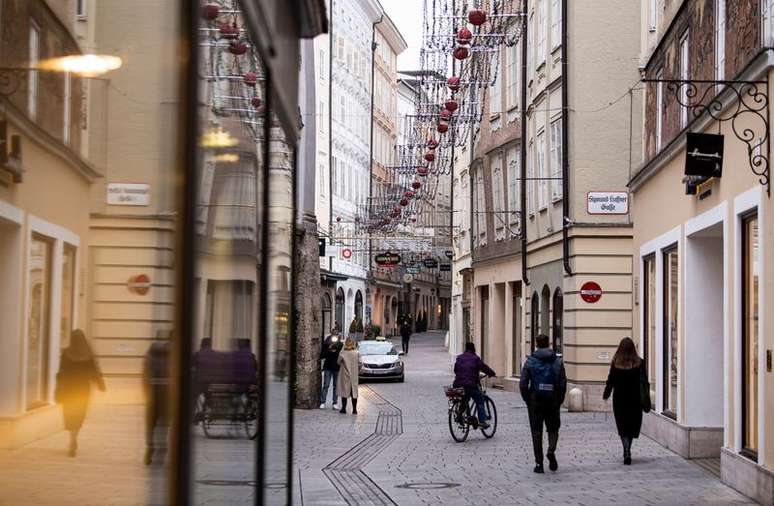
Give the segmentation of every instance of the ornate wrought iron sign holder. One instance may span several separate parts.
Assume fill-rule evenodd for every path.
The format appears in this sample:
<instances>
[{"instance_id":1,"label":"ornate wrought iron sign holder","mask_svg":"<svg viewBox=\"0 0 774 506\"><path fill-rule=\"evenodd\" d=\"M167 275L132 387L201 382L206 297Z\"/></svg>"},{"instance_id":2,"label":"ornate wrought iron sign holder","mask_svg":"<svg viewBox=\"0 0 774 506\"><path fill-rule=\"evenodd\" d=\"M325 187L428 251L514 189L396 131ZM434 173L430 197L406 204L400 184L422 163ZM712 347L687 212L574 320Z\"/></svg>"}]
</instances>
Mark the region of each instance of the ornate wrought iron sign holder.
<instances>
[{"instance_id":1,"label":"ornate wrought iron sign holder","mask_svg":"<svg viewBox=\"0 0 774 506\"><path fill-rule=\"evenodd\" d=\"M680 80L644 79L643 82L665 84L667 93L673 96L676 102L688 112L689 124L705 115L720 123L729 123L736 138L746 144L750 168L770 195L770 152L769 101L769 80L749 81ZM759 124L757 128L749 123Z\"/></svg>"}]
</instances>

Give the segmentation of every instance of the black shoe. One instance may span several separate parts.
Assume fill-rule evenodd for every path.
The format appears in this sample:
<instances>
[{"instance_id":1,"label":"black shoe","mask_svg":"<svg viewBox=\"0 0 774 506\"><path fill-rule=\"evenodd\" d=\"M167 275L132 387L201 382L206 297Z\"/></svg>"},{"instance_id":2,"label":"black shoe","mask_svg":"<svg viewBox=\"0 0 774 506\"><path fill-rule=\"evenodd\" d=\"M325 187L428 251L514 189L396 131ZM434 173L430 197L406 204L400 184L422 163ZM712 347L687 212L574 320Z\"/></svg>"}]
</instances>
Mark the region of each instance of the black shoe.
<instances>
[{"instance_id":1,"label":"black shoe","mask_svg":"<svg viewBox=\"0 0 774 506\"><path fill-rule=\"evenodd\" d=\"M339 410L339 413L344 414L346 414L346 409L347 408L343 407Z\"/></svg>"},{"instance_id":2,"label":"black shoe","mask_svg":"<svg viewBox=\"0 0 774 506\"><path fill-rule=\"evenodd\" d=\"M544 474L544 468L543 464L537 464L533 470L534 473L540 474Z\"/></svg>"},{"instance_id":3,"label":"black shoe","mask_svg":"<svg viewBox=\"0 0 774 506\"><path fill-rule=\"evenodd\" d=\"M631 465L632 461L631 456L628 456L624 457L624 465Z\"/></svg>"},{"instance_id":4,"label":"black shoe","mask_svg":"<svg viewBox=\"0 0 774 506\"><path fill-rule=\"evenodd\" d=\"M556 459L555 454L551 453L547 453L547 457L549 461L549 468L552 472L556 472L558 469L558 463Z\"/></svg>"},{"instance_id":5,"label":"black shoe","mask_svg":"<svg viewBox=\"0 0 774 506\"><path fill-rule=\"evenodd\" d=\"M357 413L358 415L357 410L353 410L352 413L353 415L357 415Z\"/></svg>"}]
</instances>

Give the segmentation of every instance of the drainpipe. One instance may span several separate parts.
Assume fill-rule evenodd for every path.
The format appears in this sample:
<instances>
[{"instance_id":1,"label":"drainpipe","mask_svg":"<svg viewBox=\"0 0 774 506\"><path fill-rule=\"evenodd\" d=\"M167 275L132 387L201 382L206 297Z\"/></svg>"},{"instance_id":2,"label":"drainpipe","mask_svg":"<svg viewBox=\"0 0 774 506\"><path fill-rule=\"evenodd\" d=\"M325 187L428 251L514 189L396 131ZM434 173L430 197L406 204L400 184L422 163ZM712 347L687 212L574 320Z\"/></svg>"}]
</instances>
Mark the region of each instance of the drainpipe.
<instances>
[{"instance_id":1,"label":"drainpipe","mask_svg":"<svg viewBox=\"0 0 774 506\"><path fill-rule=\"evenodd\" d=\"M522 284L529 285L527 262L527 225L526 221L527 213L526 204L527 198L526 181L527 151L526 153L527 129L527 81L528 27L527 19L528 13L528 0L523 0L522 5L522 35L521 60L522 64L521 81L521 146L520 155L521 175L520 202L521 214L520 218L521 232Z\"/></svg>"},{"instance_id":2,"label":"drainpipe","mask_svg":"<svg viewBox=\"0 0 774 506\"><path fill-rule=\"evenodd\" d=\"M568 143L569 137L568 62L568 0L562 0L562 28L561 41L562 47L561 51L562 67L562 181L563 198L562 203L562 226L563 258L564 270L567 275L572 276L572 269L570 265L569 246L570 206L568 185L569 179L569 154Z\"/></svg>"},{"instance_id":3,"label":"drainpipe","mask_svg":"<svg viewBox=\"0 0 774 506\"><path fill-rule=\"evenodd\" d=\"M375 111L374 97L375 85L374 87L375 69L375 56L377 45L375 40L376 32L376 26L383 21L384 15L382 14L379 19L372 26L372 38L371 49L372 53L371 66L370 101L371 101L370 122L370 136L369 159L369 193L367 209L367 218L370 222L372 201L373 195L373 173L374 151L373 147L374 143L374 109ZM368 248L369 256L368 265L369 275L372 266L373 250L372 240L369 233Z\"/></svg>"},{"instance_id":4,"label":"drainpipe","mask_svg":"<svg viewBox=\"0 0 774 506\"><path fill-rule=\"evenodd\" d=\"M328 120L329 126L328 130L329 140L328 146L329 158L329 192L328 196L329 206L329 225L328 229L329 237L329 243L334 245L333 232L333 188L334 190L333 177L334 173L333 168L333 112L334 108L333 99L333 70L334 48L334 4L335 0L330 0L329 24L330 28L329 33L329 56L328 79L328 110L329 116ZM333 272L333 257L329 257L329 271ZM335 293L335 282L334 284L334 295Z\"/></svg>"}]
</instances>

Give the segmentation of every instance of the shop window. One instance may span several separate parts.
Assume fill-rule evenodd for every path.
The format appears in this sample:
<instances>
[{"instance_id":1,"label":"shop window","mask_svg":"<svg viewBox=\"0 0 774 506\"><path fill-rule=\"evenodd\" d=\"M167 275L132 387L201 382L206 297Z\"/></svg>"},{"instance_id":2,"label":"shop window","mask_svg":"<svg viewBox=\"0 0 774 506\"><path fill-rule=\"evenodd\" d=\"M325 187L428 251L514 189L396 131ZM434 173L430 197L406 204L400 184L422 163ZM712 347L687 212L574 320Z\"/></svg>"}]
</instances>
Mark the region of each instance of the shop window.
<instances>
[{"instance_id":1,"label":"shop window","mask_svg":"<svg viewBox=\"0 0 774 506\"><path fill-rule=\"evenodd\" d=\"M673 418L677 418L679 355L679 347L680 343L679 336L679 259L677 246L663 252L664 278L664 301L663 366L663 403L662 410L665 415Z\"/></svg>"},{"instance_id":2,"label":"shop window","mask_svg":"<svg viewBox=\"0 0 774 506\"><path fill-rule=\"evenodd\" d=\"M550 322L551 306L551 293L550 288L545 284L541 292L540 303L540 333L549 336L551 335L550 330L551 320Z\"/></svg>"},{"instance_id":3,"label":"shop window","mask_svg":"<svg viewBox=\"0 0 774 506\"><path fill-rule=\"evenodd\" d=\"M48 373L50 342L49 330L51 295L51 282L52 242L41 236L34 234L30 242L30 251L28 259L28 285L29 307L27 317L27 352L26 375L26 405L28 410L47 403Z\"/></svg>"},{"instance_id":4,"label":"shop window","mask_svg":"<svg viewBox=\"0 0 774 506\"><path fill-rule=\"evenodd\" d=\"M553 332L552 337L554 351L558 354L563 354L563 294L561 289L557 288L554 293L553 298Z\"/></svg>"},{"instance_id":5,"label":"shop window","mask_svg":"<svg viewBox=\"0 0 774 506\"><path fill-rule=\"evenodd\" d=\"M535 290L532 295L531 302L530 327L530 334L531 352L535 352L535 340L539 332L540 303L540 299L538 294Z\"/></svg>"},{"instance_id":6,"label":"shop window","mask_svg":"<svg viewBox=\"0 0 774 506\"><path fill-rule=\"evenodd\" d=\"M759 271L760 267L758 219L757 214L744 218L742 225L743 241L742 257L743 261L742 285L743 305L742 379L742 431L743 453L755 459L757 455L759 443L758 432L758 384L759 374L758 361L759 335Z\"/></svg>"},{"instance_id":7,"label":"shop window","mask_svg":"<svg viewBox=\"0 0 774 506\"><path fill-rule=\"evenodd\" d=\"M656 262L655 256L649 256L643 260L643 285L644 289L643 312L643 330L642 349L643 357L647 365L648 378L655 378L656 360L656 353L655 349L656 343Z\"/></svg>"},{"instance_id":8,"label":"shop window","mask_svg":"<svg viewBox=\"0 0 774 506\"><path fill-rule=\"evenodd\" d=\"M74 328L73 318L74 314L75 287L76 271L76 248L66 243L63 248L62 267L62 273L61 296L60 335L62 340L66 339Z\"/></svg>"}]
</instances>

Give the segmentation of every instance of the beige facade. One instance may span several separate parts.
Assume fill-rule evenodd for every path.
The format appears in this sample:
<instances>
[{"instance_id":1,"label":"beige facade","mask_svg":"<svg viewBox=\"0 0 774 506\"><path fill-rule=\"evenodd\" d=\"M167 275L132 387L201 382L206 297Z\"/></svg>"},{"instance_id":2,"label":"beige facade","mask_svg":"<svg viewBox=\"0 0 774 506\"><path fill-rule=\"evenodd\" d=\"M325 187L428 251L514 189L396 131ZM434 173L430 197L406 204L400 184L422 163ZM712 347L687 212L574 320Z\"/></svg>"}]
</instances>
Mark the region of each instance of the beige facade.
<instances>
[{"instance_id":1,"label":"beige facade","mask_svg":"<svg viewBox=\"0 0 774 506\"><path fill-rule=\"evenodd\" d=\"M765 506L774 502L774 383L771 363L774 335L769 315L774 308L769 293L774 287L774 279L768 266L770 244L774 238L768 189L769 141L766 137L772 117L768 106L753 114L749 111L758 107L739 92L745 81L760 81L774 78L774 56L768 47L772 42L770 20L748 6L719 1L711 2L685 1L665 10L661 2L643 2L642 50L646 79L735 80L726 88L708 86L700 89L703 103L713 105L712 115L691 108L692 103L681 98L684 88L671 89L666 82L648 82L644 111L644 161L632 178L636 293L633 297L635 338L648 363L654 409L645 419L643 432L685 457L718 459L722 480ZM685 185L687 132L723 134L722 177L705 180L696 190ZM769 93L766 84L749 85L750 96ZM742 26L761 26L762 31L740 32ZM766 158L761 167L753 163L757 154ZM739 132L751 132L747 143ZM768 13L774 5L766 1Z\"/></svg>"}]
</instances>

